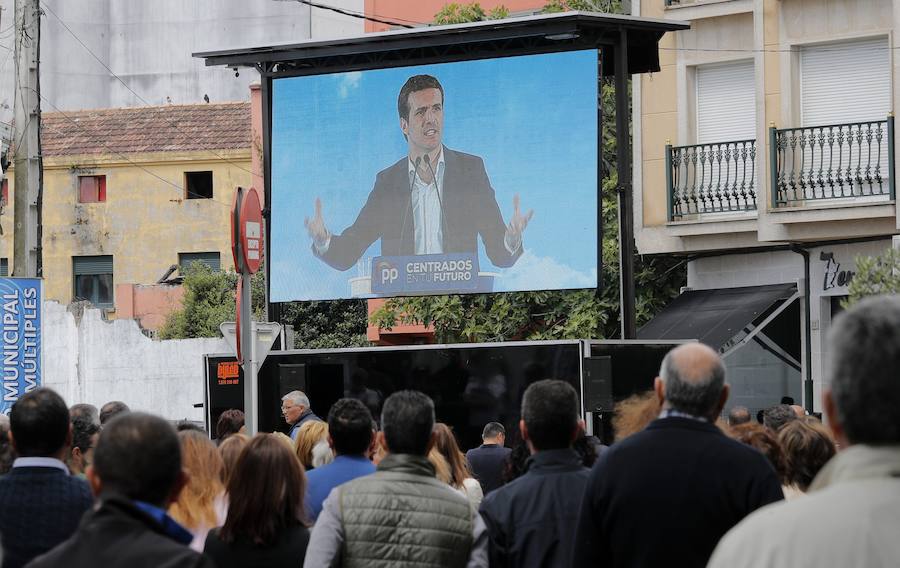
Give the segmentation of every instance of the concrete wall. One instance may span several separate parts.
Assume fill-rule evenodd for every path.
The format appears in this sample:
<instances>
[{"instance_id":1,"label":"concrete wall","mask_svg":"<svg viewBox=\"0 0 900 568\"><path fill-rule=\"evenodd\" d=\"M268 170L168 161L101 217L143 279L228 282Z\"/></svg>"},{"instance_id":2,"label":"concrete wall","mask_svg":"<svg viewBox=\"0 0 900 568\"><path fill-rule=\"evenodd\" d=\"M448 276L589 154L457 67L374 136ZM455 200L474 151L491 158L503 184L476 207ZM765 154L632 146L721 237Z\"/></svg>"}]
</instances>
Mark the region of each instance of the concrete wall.
<instances>
[{"instance_id":1,"label":"concrete wall","mask_svg":"<svg viewBox=\"0 0 900 568\"><path fill-rule=\"evenodd\" d=\"M158 0L151 2L112 0L44 0L46 14L42 17L41 72L42 95L51 103L43 103L47 111L51 104L62 110L140 106L147 104L200 103L206 94L214 102L249 100L249 83L260 80L257 72L245 68L236 79L232 70L218 67L205 67L204 61L190 57L192 52L299 42L307 39L357 35L363 33L363 20L288 0ZM0 121L9 122L12 116L13 74L12 54L7 59L5 48L0 51L0 104ZM12 29L14 0L0 0L0 45L11 49L14 45ZM329 0L329 5L355 12L363 12L363 0ZM60 23L60 18L85 45L87 50ZM113 76L104 65L121 78L125 85ZM98 62L88 49L104 63Z\"/></svg>"},{"instance_id":2,"label":"concrete wall","mask_svg":"<svg viewBox=\"0 0 900 568\"><path fill-rule=\"evenodd\" d=\"M203 420L203 409L192 406L204 401L203 368L203 354L230 351L223 339L196 339L157 341L144 336L134 320L103 321L100 310L79 304L68 307L55 302L44 302L43 343L43 384L59 392L69 405L84 402L99 406L111 400L122 400L133 409L154 413L171 420L188 419L198 421Z\"/></svg>"}]
</instances>

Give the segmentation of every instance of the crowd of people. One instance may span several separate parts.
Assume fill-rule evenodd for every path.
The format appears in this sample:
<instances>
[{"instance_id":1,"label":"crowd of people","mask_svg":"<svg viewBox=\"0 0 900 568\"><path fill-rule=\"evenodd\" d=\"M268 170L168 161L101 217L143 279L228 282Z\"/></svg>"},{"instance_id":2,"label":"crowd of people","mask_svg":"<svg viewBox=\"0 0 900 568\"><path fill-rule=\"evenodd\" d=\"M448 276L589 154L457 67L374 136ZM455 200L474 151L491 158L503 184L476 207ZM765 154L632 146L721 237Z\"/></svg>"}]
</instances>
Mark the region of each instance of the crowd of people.
<instances>
[{"instance_id":1,"label":"crowd of people","mask_svg":"<svg viewBox=\"0 0 900 568\"><path fill-rule=\"evenodd\" d=\"M730 568L773 566L896 566L900 552L900 440L900 297L881 297L865 301L841 315L831 327L823 404L827 425L787 399L754 416L747 407L730 406L725 363L714 350L700 343L683 344L666 354L652 392L636 395L617 406L615 441L608 448L586 434L577 393L567 382L547 379L532 383L523 394L517 446L507 447L507 429L497 421L484 425L481 446L463 452L451 427L436 421L434 403L424 393L406 390L388 396L376 417L362 400L345 397L331 406L325 421L314 414L307 395L297 390L282 397L282 411L290 433L247 435L241 410L222 412L211 436L191 422L172 423L112 401L99 409L83 403L70 407L51 389L38 387L20 398L0 423L0 535L3 568L82 566L126 567L439 566L444 567L667 566Z\"/></svg>"}]
</instances>

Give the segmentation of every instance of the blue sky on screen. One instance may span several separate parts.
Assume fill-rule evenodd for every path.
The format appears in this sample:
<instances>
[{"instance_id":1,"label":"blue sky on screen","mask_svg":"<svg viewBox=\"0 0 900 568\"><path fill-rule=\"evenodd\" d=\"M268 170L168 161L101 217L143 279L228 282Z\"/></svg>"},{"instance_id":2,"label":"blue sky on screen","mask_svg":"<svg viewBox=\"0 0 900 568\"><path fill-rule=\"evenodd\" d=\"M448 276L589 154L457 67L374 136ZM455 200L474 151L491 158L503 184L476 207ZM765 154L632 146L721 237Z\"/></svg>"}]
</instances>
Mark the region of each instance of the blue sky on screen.
<instances>
[{"instance_id":1,"label":"blue sky on screen","mask_svg":"<svg viewBox=\"0 0 900 568\"><path fill-rule=\"evenodd\" d=\"M349 297L348 279L360 275L356 267L340 273L313 256L303 219L313 215L315 197L322 198L324 219L331 232L340 233L354 221L372 189L376 174L407 154L407 146L399 126L397 94L408 77L424 73L436 76L445 89L443 144L449 148L482 157L505 222L512 216L514 194L519 193L523 211L534 209L534 217L525 232L525 252L514 266L503 270L492 268L480 243L482 269L501 273L494 290L530 290L592 287L596 285L597 103L597 51L581 51L279 79L273 81L271 288L273 301L319 299ZM377 240L362 258L380 255L380 245Z\"/></svg>"}]
</instances>

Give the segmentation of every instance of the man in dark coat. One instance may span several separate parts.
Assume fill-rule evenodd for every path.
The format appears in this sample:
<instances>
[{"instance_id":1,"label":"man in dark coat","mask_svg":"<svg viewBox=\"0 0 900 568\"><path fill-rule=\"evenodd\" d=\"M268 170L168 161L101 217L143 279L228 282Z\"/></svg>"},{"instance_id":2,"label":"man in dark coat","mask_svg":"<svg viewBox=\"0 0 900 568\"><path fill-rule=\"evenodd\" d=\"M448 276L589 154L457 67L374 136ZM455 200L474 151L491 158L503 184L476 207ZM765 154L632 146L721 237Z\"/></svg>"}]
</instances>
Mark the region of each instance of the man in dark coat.
<instances>
[{"instance_id":1,"label":"man in dark coat","mask_svg":"<svg viewBox=\"0 0 900 568\"><path fill-rule=\"evenodd\" d=\"M653 566L705 567L719 539L745 516L762 506L783 499L780 483L772 467L761 453L725 436L714 424L728 397L724 365L717 353L703 344L692 343L677 347L665 357L654 386L663 409L661 415L644 430L612 446L601 455L591 473L581 510L572 565L620 567Z\"/></svg>"},{"instance_id":2,"label":"man in dark coat","mask_svg":"<svg viewBox=\"0 0 900 568\"><path fill-rule=\"evenodd\" d=\"M570 385L562 381L542 380L529 386L523 397L520 431L532 454L527 463L525 474L486 496L480 507L480 512L488 528L491 566L525 567L569 566L578 512L590 470L583 466L572 445L583 429L577 393Z\"/></svg>"},{"instance_id":3,"label":"man in dark coat","mask_svg":"<svg viewBox=\"0 0 900 568\"><path fill-rule=\"evenodd\" d=\"M103 429L95 449L93 466L88 469L88 479L94 493L99 499L99 508L85 515L76 533L62 544L29 564L27 568L79 568L83 567L122 568L214 568L213 561L188 547L193 535L167 515L166 510L177 498L187 479L181 465L180 445L174 429L163 419L143 413L126 413L110 421Z\"/></svg>"},{"instance_id":4,"label":"man in dark coat","mask_svg":"<svg viewBox=\"0 0 900 568\"><path fill-rule=\"evenodd\" d=\"M511 267L522 254L522 235L534 212L520 213L518 194L514 198L514 210L509 224L505 224L481 158L446 148L442 143L444 103L444 88L434 76L417 74L406 81L397 98L400 126L409 148L408 155L377 174L374 188L354 223L340 234L332 234L325 225L320 200L316 200L314 217L305 222L312 244L313 253L335 269L346 270L354 265L373 242L381 238L381 254L386 256L478 252L477 238L480 234L491 262L498 267Z\"/></svg>"},{"instance_id":5,"label":"man in dark coat","mask_svg":"<svg viewBox=\"0 0 900 568\"><path fill-rule=\"evenodd\" d=\"M68 454L72 439L69 411L62 397L50 389L40 388L23 395L13 406L10 413L10 441L18 456L8 474L0 478L0 532L4 554L3 568L19 568L35 557L55 547L74 533L83 514L90 509L93 501L87 482L70 475L69 470L63 461Z\"/></svg>"},{"instance_id":6,"label":"man in dark coat","mask_svg":"<svg viewBox=\"0 0 900 568\"><path fill-rule=\"evenodd\" d=\"M485 496L502 485L502 477L505 461L512 449L504 447L505 439L505 429L503 425L497 422L491 422L484 426L482 437L483 444L477 448L473 448L466 453L466 457L471 468L474 476L480 483Z\"/></svg>"}]
</instances>

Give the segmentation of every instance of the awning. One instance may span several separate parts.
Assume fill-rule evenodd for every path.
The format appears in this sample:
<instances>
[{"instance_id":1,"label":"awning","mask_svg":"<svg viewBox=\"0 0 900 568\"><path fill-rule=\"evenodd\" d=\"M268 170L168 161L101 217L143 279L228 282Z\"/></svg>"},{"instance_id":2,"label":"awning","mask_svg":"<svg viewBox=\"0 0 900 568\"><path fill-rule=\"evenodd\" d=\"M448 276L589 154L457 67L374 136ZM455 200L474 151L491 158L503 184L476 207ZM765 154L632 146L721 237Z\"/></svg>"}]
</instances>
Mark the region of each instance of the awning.
<instances>
[{"instance_id":1,"label":"awning","mask_svg":"<svg viewBox=\"0 0 900 568\"><path fill-rule=\"evenodd\" d=\"M787 284L686 291L675 299L652 320L638 330L638 339L696 339L718 350L744 328L771 310L774 306L794 297L797 292L796 283Z\"/></svg>"}]
</instances>

